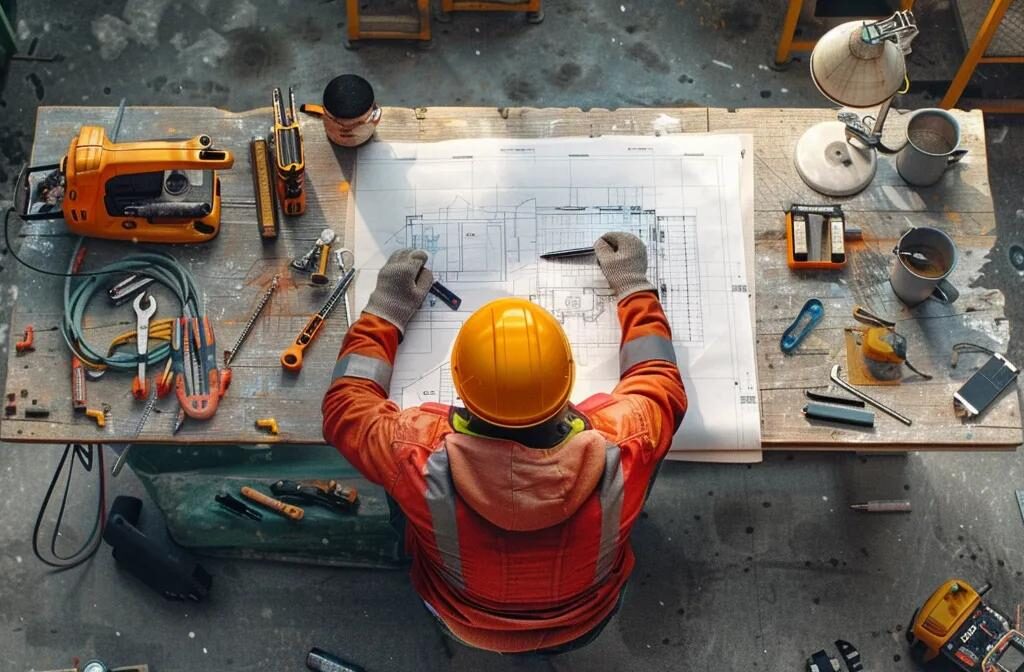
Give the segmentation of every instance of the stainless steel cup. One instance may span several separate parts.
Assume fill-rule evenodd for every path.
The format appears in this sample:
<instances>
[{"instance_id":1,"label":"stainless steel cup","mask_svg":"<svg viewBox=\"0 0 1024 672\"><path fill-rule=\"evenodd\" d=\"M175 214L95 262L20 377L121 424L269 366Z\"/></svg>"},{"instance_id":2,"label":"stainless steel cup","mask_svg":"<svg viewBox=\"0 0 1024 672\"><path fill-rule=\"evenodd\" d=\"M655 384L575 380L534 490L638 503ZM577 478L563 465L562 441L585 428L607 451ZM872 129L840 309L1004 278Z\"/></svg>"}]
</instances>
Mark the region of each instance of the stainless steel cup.
<instances>
[{"instance_id":1,"label":"stainless steel cup","mask_svg":"<svg viewBox=\"0 0 1024 672\"><path fill-rule=\"evenodd\" d=\"M890 276L890 283L895 294L906 305L912 307L932 298L943 303L953 303L959 296L959 292L947 279L955 268L958 261L959 253L953 240L943 231L928 227L911 228L901 238L893 252L896 257ZM927 263L919 262L900 254L901 250L906 253L919 253L927 259Z\"/></svg>"},{"instance_id":2,"label":"stainless steel cup","mask_svg":"<svg viewBox=\"0 0 1024 672\"><path fill-rule=\"evenodd\" d=\"M897 154L896 161L897 170L904 180L914 186L930 186L939 181L947 168L960 161L968 150L958 148L960 141L960 127L955 117L946 110L934 108L929 108L916 111L912 113L907 126L907 141Z\"/></svg>"}]
</instances>

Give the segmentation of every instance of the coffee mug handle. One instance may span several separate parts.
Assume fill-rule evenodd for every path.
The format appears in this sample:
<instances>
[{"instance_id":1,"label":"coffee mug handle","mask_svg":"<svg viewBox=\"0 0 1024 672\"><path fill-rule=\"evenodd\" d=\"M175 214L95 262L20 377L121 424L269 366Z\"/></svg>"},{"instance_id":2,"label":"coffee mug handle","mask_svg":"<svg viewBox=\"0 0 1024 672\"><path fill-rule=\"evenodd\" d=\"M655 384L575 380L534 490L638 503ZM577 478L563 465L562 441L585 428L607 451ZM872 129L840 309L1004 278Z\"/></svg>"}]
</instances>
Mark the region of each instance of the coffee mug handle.
<instances>
[{"instance_id":1,"label":"coffee mug handle","mask_svg":"<svg viewBox=\"0 0 1024 672\"><path fill-rule=\"evenodd\" d=\"M959 290L946 279L943 277L933 291L931 298L945 304L950 304L955 302L959 296Z\"/></svg>"},{"instance_id":2,"label":"coffee mug handle","mask_svg":"<svg viewBox=\"0 0 1024 672\"><path fill-rule=\"evenodd\" d=\"M968 149L957 149L947 156L947 167L953 165L957 163L968 153Z\"/></svg>"}]
</instances>

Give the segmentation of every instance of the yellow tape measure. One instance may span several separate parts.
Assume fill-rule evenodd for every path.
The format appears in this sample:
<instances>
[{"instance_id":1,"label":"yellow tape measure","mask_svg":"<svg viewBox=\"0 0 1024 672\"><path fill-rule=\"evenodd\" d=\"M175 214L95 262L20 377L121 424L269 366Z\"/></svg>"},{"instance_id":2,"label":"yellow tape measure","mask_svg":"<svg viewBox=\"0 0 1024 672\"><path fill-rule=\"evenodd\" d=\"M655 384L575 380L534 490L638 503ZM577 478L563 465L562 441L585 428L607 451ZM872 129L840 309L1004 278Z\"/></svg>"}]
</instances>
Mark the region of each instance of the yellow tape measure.
<instances>
[{"instance_id":1,"label":"yellow tape measure","mask_svg":"<svg viewBox=\"0 0 1024 672\"><path fill-rule=\"evenodd\" d=\"M253 177L257 211L257 221L261 237L265 239L273 239L277 237L279 225L278 218L271 181L269 164L270 156L266 138L259 136L254 136L250 144L250 152L253 169Z\"/></svg>"}]
</instances>

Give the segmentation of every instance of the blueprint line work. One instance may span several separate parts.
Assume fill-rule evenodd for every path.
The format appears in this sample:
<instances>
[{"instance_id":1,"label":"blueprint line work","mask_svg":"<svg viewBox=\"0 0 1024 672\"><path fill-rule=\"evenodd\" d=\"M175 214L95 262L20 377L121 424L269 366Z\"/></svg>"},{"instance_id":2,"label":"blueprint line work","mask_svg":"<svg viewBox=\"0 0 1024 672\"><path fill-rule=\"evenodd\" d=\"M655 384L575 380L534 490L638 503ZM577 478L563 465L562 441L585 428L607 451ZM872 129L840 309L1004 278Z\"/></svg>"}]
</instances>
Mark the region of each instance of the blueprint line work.
<instances>
[{"instance_id":1,"label":"blueprint line work","mask_svg":"<svg viewBox=\"0 0 1024 672\"><path fill-rule=\"evenodd\" d=\"M405 407L425 402L458 403L450 377L448 353L463 319L484 302L507 295L523 296L550 310L562 324L572 344L578 367L573 400L612 390L618 379L619 328L615 299L593 257L541 261L543 252L591 245L602 233L619 230L632 232L647 243L650 281L657 287L673 331L673 340L689 399L689 411L672 445L674 451L759 450L760 422L751 304L754 287L746 269L742 221L754 217L741 206L741 137L725 135L676 135L660 137L616 137L537 140L462 140L437 143L371 143L359 151L355 183L355 252L360 270L355 289L355 306L365 305L383 263L394 249L413 247L427 250L435 277L464 298L460 312L453 312L430 296L407 329L392 378L392 398Z\"/></svg>"}]
</instances>

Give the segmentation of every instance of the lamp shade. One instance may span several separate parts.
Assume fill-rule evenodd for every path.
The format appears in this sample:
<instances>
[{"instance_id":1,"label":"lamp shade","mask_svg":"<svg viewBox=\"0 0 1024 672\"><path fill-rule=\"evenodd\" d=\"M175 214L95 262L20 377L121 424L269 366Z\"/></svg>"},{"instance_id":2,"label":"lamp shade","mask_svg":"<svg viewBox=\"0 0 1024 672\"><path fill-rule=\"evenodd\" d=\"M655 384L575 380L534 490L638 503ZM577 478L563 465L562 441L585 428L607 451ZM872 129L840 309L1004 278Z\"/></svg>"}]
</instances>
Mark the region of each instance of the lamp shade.
<instances>
[{"instance_id":1,"label":"lamp shade","mask_svg":"<svg viewBox=\"0 0 1024 672\"><path fill-rule=\"evenodd\" d=\"M812 53L810 61L811 75L814 82L823 95L839 105L858 108L880 105L902 89L906 76L905 56L900 46L892 40L884 40L873 44L865 41L861 36L865 21L854 21L842 24L830 30L819 40Z\"/></svg>"}]
</instances>

